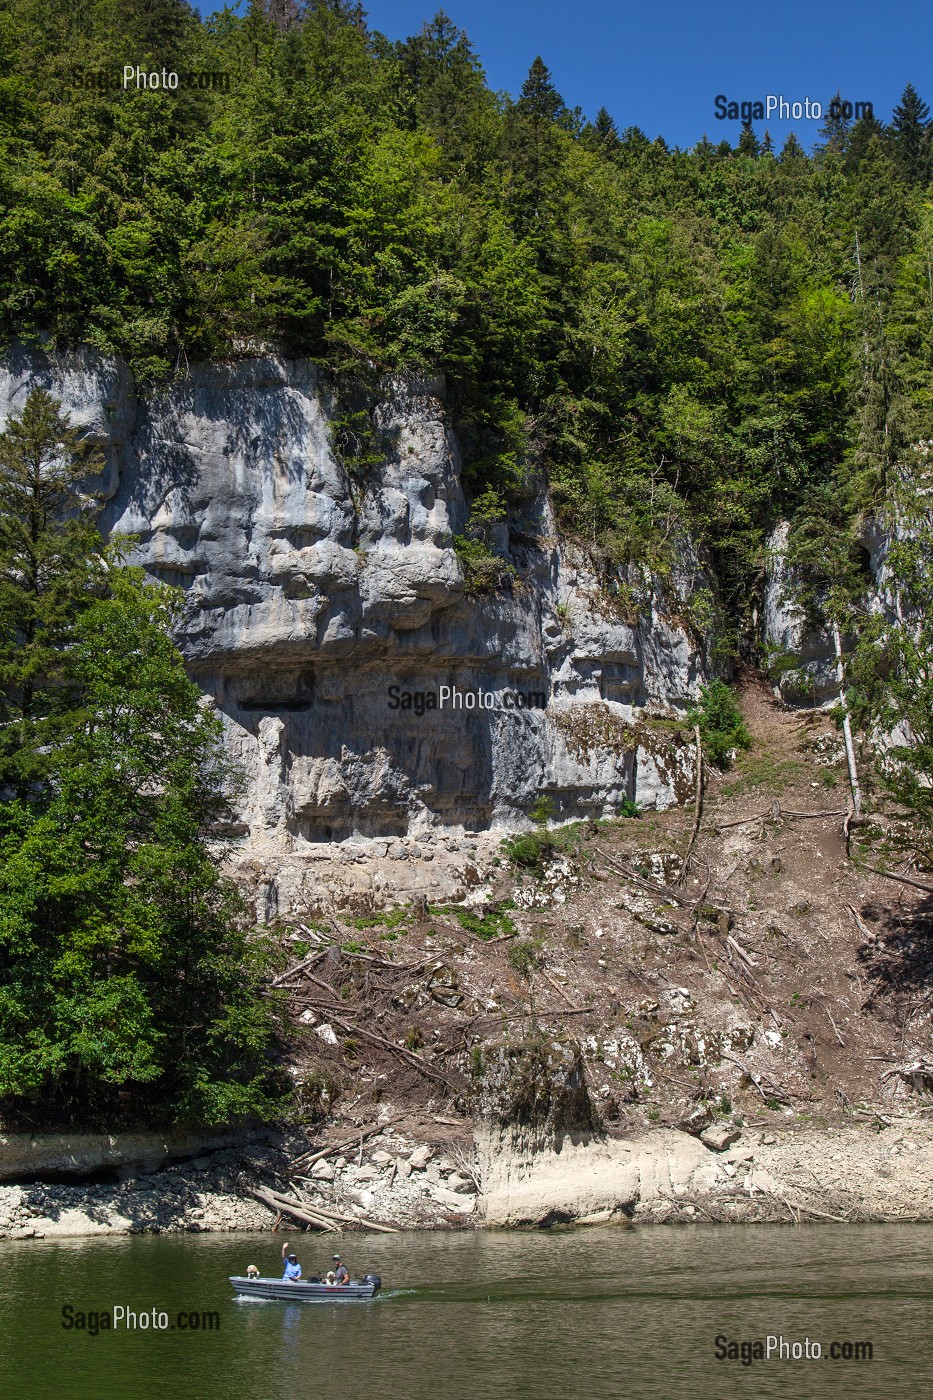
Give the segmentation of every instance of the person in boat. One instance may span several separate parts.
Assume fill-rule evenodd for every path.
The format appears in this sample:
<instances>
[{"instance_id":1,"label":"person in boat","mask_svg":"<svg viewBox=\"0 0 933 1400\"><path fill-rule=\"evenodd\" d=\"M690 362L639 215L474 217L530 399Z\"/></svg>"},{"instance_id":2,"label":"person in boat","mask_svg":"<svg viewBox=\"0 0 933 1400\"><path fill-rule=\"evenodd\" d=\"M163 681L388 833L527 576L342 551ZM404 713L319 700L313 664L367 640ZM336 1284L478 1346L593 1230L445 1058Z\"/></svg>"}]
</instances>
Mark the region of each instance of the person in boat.
<instances>
[{"instance_id":1,"label":"person in boat","mask_svg":"<svg viewBox=\"0 0 933 1400\"><path fill-rule=\"evenodd\" d=\"M334 1271L327 1272L323 1281L328 1286L332 1287L337 1285L336 1275L335 1275Z\"/></svg>"},{"instance_id":2,"label":"person in boat","mask_svg":"<svg viewBox=\"0 0 933 1400\"><path fill-rule=\"evenodd\" d=\"M300 1281L301 1277L301 1267L294 1253L288 1253L289 1249L289 1243L287 1242L283 1245L282 1256L284 1268L283 1277L283 1281Z\"/></svg>"},{"instance_id":3,"label":"person in boat","mask_svg":"<svg viewBox=\"0 0 933 1400\"><path fill-rule=\"evenodd\" d=\"M260 1278L258 1267L251 1263L247 1268L246 1274L247 1278L252 1279Z\"/></svg>"},{"instance_id":4,"label":"person in boat","mask_svg":"<svg viewBox=\"0 0 933 1400\"><path fill-rule=\"evenodd\" d=\"M344 1285L350 1283L350 1276L348 1270L342 1262L339 1255L333 1255L335 1281L337 1285Z\"/></svg>"}]
</instances>

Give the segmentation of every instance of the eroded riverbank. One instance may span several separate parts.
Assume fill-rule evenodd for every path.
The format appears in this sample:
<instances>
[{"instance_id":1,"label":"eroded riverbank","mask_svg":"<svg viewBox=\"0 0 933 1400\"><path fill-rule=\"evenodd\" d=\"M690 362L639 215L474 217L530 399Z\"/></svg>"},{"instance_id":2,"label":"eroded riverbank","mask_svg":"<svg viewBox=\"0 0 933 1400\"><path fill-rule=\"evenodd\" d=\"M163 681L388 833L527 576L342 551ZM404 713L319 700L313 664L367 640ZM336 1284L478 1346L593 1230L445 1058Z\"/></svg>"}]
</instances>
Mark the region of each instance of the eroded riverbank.
<instances>
[{"instance_id":1,"label":"eroded riverbank","mask_svg":"<svg viewBox=\"0 0 933 1400\"><path fill-rule=\"evenodd\" d=\"M294 1140L230 1148L144 1173L127 1168L119 1181L11 1183L0 1187L0 1236L20 1239L115 1234L286 1229L300 1232L301 1221L255 1198L254 1189L298 1202L340 1230L363 1229L370 1220L397 1229L470 1229L563 1224L809 1221L933 1221L933 1125L919 1118L903 1118L884 1125L774 1131L748 1128L698 1136L664 1128L630 1138L569 1133L552 1146L533 1149L489 1128L478 1130L475 1146L454 1124L435 1125L432 1133L390 1123L381 1131L303 1167Z\"/></svg>"}]
</instances>

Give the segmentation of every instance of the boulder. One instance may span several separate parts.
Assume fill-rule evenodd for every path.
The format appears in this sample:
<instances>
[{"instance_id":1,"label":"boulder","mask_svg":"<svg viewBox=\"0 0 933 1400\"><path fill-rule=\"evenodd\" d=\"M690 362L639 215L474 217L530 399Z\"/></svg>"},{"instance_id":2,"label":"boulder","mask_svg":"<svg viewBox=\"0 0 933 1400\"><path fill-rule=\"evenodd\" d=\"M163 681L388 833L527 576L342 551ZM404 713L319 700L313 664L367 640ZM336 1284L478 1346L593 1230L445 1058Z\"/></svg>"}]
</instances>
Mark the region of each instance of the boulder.
<instances>
[{"instance_id":1,"label":"boulder","mask_svg":"<svg viewBox=\"0 0 933 1400\"><path fill-rule=\"evenodd\" d=\"M470 1214L475 1208L476 1202L473 1196L455 1192L445 1187L437 1186L431 1192L431 1198L451 1210L463 1214Z\"/></svg>"},{"instance_id":2,"label":"boulder","mask_svg":"<svg viewBox=\"0 0 933 1400\"><path fill-rule=\"evenodd\" d=\"M421 1171L425 1169L432 1156L432 1149L427 1145L421 1145L412 1152L408 1159L408 1163L411 1169Z\"/></svg>"},{"instance_id":3,"label":"boulder","mask_svg":"<svg viewBox=\"0 0 933 1400\"><path fill-rule=\"evenodd\" d=\"M445 1185L447 1189L460 1194L474 1194L477 1189L475 1184L472 1179L454 1172L447 1177Z\"/></svg>"},{"instance_id":4,"label":"boulder","mask_svg":"<svg viewBox=\"0 0 933 1400\"><path fill-rule=\"evenodd\" d=\"M700 1139L711 1151L724 1152L739 1140L741 1133L740 1129L724 1124L710 1126L700 1133Z\"/></svg>"}]
</instances>

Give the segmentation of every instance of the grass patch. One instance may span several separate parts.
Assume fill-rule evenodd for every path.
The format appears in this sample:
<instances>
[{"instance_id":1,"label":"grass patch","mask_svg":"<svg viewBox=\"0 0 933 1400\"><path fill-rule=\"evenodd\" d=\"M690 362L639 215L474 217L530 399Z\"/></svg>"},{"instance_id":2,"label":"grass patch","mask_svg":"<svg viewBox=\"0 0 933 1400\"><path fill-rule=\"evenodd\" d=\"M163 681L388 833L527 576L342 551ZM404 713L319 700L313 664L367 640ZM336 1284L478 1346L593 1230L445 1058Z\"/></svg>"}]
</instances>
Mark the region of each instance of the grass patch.
<instances>
[{"instance_id":1,"label":"grass patch","mask_svg":"<svg viewBox=\"0 0 933 1400\"><path fill-rule=\"evenodd\" d=\"M770 752L751 752L738 754L735 765L736 779L722 785L720 791L724 797L738 796L758 789L782 791L804 774L805 764L794 758L779 758Z\"/></svg>"},{"instance_id":2,"label":"grass patch","mask_svg":"<svg viewBox=\"0 0 933 1400\"><path fill-rule=\"evenodd\" d=\"M379 927L390 929L397 929L405 923L409 916L409 910L405 908L379 912L372 915L366 916L353 920L353 927L360 931Z\"/></svg>"},{"instance_id":3,"label":"grass patch","mask_svg":"<svg viewBox=\"0 0 933 1400\"><path fill-rule=\"evenodd\" d=\"M454 918L463 930L485 941L498 937L517 934L517 928L506 912L500 907L491 908L481 913L458 906L451 907L430 911L434 914Z\"/></svg>"}]
</instances>

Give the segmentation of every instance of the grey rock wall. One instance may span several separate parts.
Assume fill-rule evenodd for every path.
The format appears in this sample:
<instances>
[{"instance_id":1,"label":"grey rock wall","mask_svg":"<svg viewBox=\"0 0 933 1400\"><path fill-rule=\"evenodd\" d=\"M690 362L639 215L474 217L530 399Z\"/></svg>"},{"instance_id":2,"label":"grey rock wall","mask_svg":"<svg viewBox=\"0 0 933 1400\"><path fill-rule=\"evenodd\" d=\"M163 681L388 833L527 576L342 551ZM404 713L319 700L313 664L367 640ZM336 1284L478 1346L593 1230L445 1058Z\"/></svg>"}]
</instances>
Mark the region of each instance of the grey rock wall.
<instances>
[{"instance_id":1,"label":"grey rock wall","mask_svg":"<svg viewBox=\"0 0 933 1400\"><path fill-rule=\"evenodd\" d=\"M673 803L691 786L692 749L676 746L653 721L689 705L703 676L703 657L658 597L634 624L617 613L584 558L557 538L546 499L529 502L524 548L513 548L514 586L494 595L469 598L452 540L467 520L458 446L445 415L440 382L388 382L374 416L383 459L364 481L352 481L331 445L333 408L311 363L268 358L191 366L186 378L150 395L138 392L123 364L86 351L57 359L15 348L0 369L0 420L21 407L32 384L50 388L74 421L106 454L106 468L94 483L105 533L136 536L135 558L152 576L185 589L188 607L178 637L191 671L223 717L229 748L248 774L238 831L245 848L312 853L312 846L361 838L409 841L437 828L479 830L523 825L537 795L551 794L558 818L611 814L628 795L648 807ZM392 708L392 686L413 696L452 690L445 709ZM453 709L453 692L491 691L495 708ZM505 708L507 691L544 698L545 708Z\"/></svg>"},{"instance_id":2,"label":"grey rock wall","mask_svg":"<svg viewBox=\"0 0 933 1400\"><path fill-rule=\"evenodd\" d=\"M838 685L833 639L828 629L814 629L807 626L801 611L793 602L794 577L786 559L790 525L781 521L767 541L767 566L762 628L770 672L778 695L789 704L802 707L821 706L838 701Z\"/></svg>"}]
</instances>

